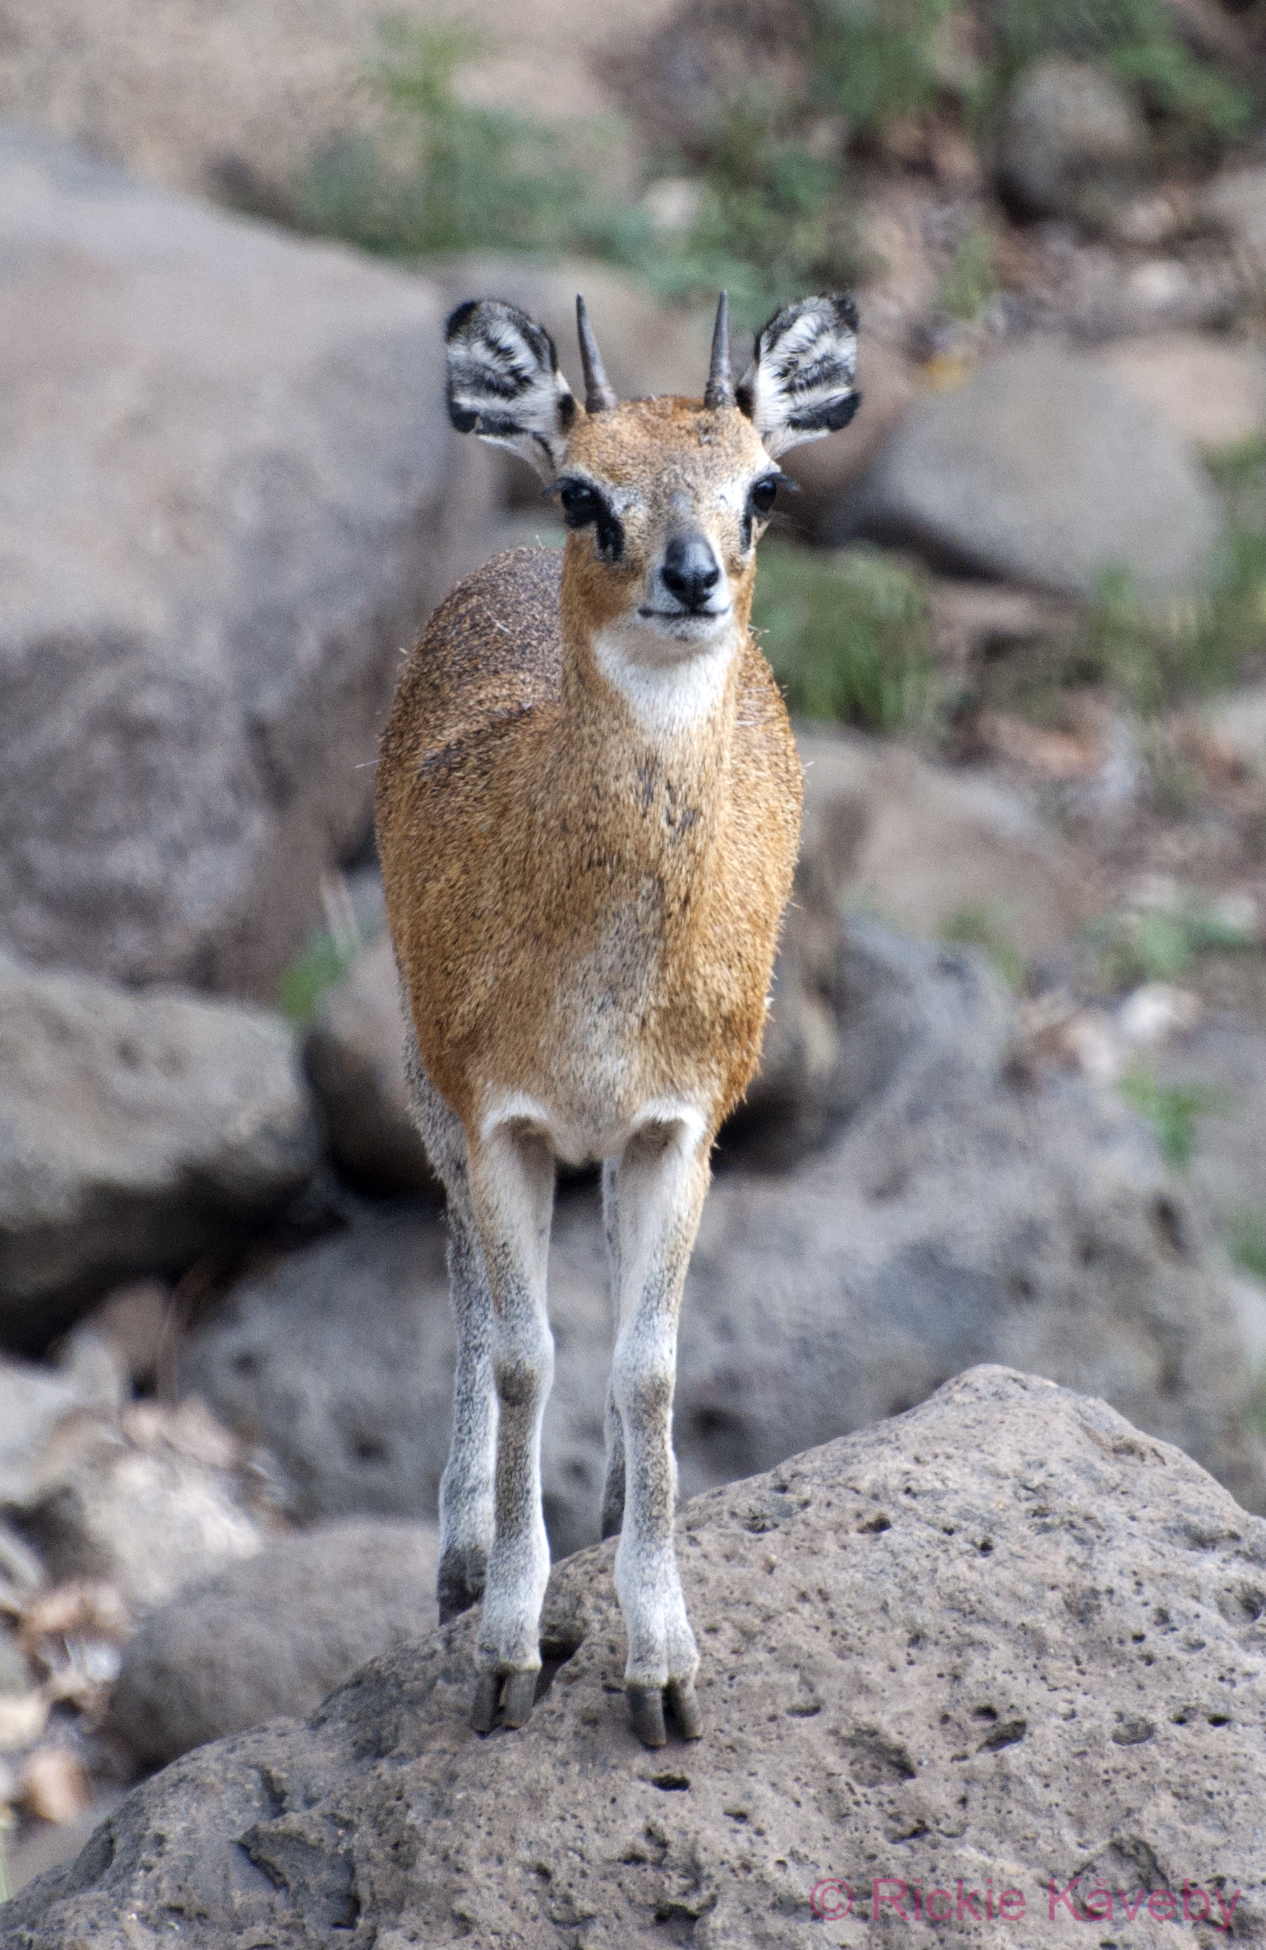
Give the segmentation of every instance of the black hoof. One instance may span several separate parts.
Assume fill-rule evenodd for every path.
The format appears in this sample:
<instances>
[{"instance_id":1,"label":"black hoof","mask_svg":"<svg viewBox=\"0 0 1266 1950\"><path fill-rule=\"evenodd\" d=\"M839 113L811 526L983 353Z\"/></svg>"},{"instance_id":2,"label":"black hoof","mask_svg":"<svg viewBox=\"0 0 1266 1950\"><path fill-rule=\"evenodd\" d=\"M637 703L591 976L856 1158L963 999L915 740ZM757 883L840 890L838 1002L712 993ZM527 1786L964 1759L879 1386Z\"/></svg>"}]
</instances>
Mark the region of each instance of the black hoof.
<instances>
[{"instance_id":1,"label":"black hoof","mask_svg":"<svg viewBox=\"0 0 1266 1950\"><path fill-rule=\"evenodd\" d=\"M639 1740L650 1749L661 1748L667 1744L662 1688L627 1685L626 1692L632 1729Z\"/></svg>"},{"instance_id":2,"label":"black hoof","mask_svg":"<svg viewBox=\"0 0 1266 1950\"><path fill-rule=\"evenodd\" d=\"M670 1681L666 1689L669 1708L675 1720L679 1734L683 1740L692 1741L702 1738L702 1719L693 1679Z\"/></svg>"},{"instance_id":3,"label":"black hoof","mask_svg":"<svg viewBox=\"0 0 1266 1950\"><path fill-rule=\"evenodd\" d=\"M489 1734L495 1726L501 1686L500 1676L494 1671L486 1670L480 1673L477 1683L474 1702L471 1714L471 1726L478 1734Z\"/></svg>"},{"instance_id":4,"label":"black hoof","mask_svg":"<svg viewBox=\"0 0 1266 1950\"><path fill-rule=\"evenodd\" d=\"M519 1728L526 1724L533 1709L538 1672L533 1671L520 1671L511 1675L506 1683L502 1707L502 1724L510 1728Z\"/></svg>"},{"instance_id":5,"label":"black hoof","mask_svg":"<svg viewBox=\"0 0 1266 1950\"><path fill-rule=\"evenodd\" d=\"M504 1676L491 1669L484 1669L478 1678L470 1722L473 1730L481 1734L491 1733L498 1724L508 1729L518 1729L526 1724L532 1712L539 1675L537 1670L518 1671Z\"/></svg>"},{"instance_id":6,"label":"black hoof","mask_svg":"<svg viewBox=\"0 0 1266 1950\"><path fill-rule=\"evenodd\" d=\"M484 1575L473 1573L468 1565L459 1560L449 1564L441 1564L437 1578L437 1596L439 1623L443 1626L469 1609L482 1599L484 1588Z\"/></svg>"}]
</instances>

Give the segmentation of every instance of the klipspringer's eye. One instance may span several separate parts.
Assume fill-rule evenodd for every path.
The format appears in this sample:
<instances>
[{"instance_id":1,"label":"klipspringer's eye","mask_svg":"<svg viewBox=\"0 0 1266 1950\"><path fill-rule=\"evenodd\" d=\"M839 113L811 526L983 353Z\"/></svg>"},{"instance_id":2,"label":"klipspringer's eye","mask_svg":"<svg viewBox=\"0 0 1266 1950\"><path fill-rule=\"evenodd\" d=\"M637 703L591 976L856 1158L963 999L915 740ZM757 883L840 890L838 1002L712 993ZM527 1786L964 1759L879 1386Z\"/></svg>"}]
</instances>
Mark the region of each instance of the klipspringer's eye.
<instances>
[{"instance_id":1,"label":"klipspringer's eye","mask_svg":"<svg viewBox=\"0 0 1266 1950\"><path fill-rule=\"evenodd\" d=\"M581 528L597 520L603 510L603 502L597 492L585 483L576 481L565 481L558 490L564 520L568 528Z\"/></svg>"},{"instance_id":2,"label":"klipspringer's eye","mask_svg":"<svg viewBox=\"0 0 1266 1950\"><path fill-rule=\"evenodd\" d=\"M750 504L756 514L762 516L767 515L773 508L778 486L778 476L769 476L755 483L750 492Z\"/></svg>"}]
</instances>

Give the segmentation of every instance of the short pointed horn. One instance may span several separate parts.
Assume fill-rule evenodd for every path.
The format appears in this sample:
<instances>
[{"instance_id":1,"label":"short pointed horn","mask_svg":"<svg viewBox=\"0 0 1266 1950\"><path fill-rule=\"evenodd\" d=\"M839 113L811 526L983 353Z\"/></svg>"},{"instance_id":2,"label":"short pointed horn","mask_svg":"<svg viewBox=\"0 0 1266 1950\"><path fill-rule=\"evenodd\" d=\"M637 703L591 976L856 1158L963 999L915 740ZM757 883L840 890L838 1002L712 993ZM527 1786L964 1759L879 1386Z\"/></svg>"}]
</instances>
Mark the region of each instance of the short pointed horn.
<instances>
[{"instance_id":1,"label":"short pointed horn","mask_svg":"<svg viewBox=\"0 0 1266 1950\"><path fill-rule=\"evenodd\" d=\"M724 290L720 293L713 336L710 369L704 395L704 405L709 408L732 407L737 403L731 369L729 335L729 312L728 293Z\"/></svg>"},{"instance_id":2,"label":"short pointed horn","mask_svg":"<svg viewBox=\"0 0 1266 1950\"><path fill-rule=\"evenodd\" d=\"M586 410L590 414L613 409L619 404L618 397L607 378L598 346L588 315L583 297L578 294L576 302L578 335L586 394L585 402Z\"/></svg>"}]
</instances>

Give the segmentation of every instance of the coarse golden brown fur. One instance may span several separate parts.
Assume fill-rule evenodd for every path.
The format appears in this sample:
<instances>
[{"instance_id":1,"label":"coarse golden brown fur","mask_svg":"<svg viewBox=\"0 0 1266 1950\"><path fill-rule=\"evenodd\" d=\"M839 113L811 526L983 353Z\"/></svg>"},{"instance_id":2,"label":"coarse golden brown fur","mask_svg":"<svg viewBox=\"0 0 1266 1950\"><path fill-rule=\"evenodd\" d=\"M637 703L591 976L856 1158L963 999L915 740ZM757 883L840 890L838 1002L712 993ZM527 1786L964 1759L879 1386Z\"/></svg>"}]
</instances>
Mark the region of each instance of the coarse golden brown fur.
<instances>
[{"instance_id":1,"label":"coarse golden brown fur","mask_svg":"<svg viewBox=\"0 0 1266 1950\"><path fill-rule=\"evenodd\" d=\"M670 1538L677 1479L670 1434L678 1310L719 1124L740 1099L758 1063L778 931L792 881L801 806L801 769L782 699L748 628L757 544L777 488L776 453L847 420L856 404L854 311L830 293L775 315L737 392L730 378L726 303L722 300L705 398L617 402L580 305L586 410L569 394L549 335L513 307L490 300L458 307L447 327L452 422L524 454L552 485L571 531L564 551L512 550L461 583L437 611L405 667L382 747L377 794L378 843L405 1007L413 1111L449 1197L450 1279L459 1330L452 1447L441 1485L440 1618L483 1598L474 1727L526 1720L540 1666L539 1619L549 1562L540 1497L540 1433L554 1365L545 1280L556 1161L601 1161L617 1331L608 1401L604 1533L621 1532L614 1573L630 1639L625 1678L634 1728L648 1745L664 1744L666 1700L685 1738L699 1737L698 1656Z\"/></svg>"}]
</instances>

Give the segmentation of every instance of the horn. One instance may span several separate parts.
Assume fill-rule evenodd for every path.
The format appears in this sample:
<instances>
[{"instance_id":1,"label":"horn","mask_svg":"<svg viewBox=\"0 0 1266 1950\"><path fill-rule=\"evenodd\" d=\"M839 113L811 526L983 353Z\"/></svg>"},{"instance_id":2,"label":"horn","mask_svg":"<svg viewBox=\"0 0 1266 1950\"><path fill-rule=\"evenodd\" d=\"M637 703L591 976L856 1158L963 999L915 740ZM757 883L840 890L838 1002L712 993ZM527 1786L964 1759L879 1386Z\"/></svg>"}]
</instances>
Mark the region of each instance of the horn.
<instances>
[{"instance_id":1,"label":"horn","mask_svg":"<svg viewBox=\"0 0 1266 1950\"><path fill-rule=\"evenodd\" d=\"M731 370L729 336L729 312L728 293L724 290L720 293L713 336L710 369L704 395L704 406L712 409L736 406L736 398Z\"/></svg>"},{"instance_id":2,"label":"horn","mask_svg":"<svg viewBox=\"0 0 1266 1950\"><path fill-rule=\"evenodd\" d=\"M618 397L607 378L600 353L583 298L578 295L576 300L577 322L581 359L586 391L585 405L587 412L591 414L613 409L619 404Z\"/></svg>"}]
</instances>

